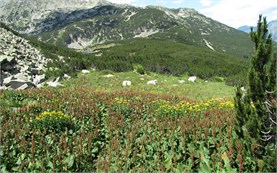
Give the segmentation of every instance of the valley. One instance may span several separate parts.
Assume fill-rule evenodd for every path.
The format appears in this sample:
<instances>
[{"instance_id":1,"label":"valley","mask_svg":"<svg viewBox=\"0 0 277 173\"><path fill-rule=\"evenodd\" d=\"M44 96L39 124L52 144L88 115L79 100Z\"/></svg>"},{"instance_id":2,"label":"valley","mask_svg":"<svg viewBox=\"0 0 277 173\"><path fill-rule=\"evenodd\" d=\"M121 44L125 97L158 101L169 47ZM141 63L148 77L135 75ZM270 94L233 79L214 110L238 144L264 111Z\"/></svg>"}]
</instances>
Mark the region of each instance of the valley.
<instances>
[{"instance_id":1,"label":"valley","mask_svg":"<svg viewBox=\"0 0 277 173\"><path fill-rule=\"evenodd\" d=\"M125 4L118 4L103 0L0 0L0 61L1 65L0 90L0 121L1 125L0 140L0 171L4 173L9 172L271 172L275 169L276 143L273 127L276 120L272 115L276 112L277 105L274 96L276 85L276 45L267 34L266 29L262 32L258 25L258 32L249 34L212 19L191 8L169 8L152 5L141 7ZM269 27L274 29L275 23L271 22ZM268 26L260 23L263 28ZM268 139L264 141L264 134Z\"/></svg>"}]
</instances>

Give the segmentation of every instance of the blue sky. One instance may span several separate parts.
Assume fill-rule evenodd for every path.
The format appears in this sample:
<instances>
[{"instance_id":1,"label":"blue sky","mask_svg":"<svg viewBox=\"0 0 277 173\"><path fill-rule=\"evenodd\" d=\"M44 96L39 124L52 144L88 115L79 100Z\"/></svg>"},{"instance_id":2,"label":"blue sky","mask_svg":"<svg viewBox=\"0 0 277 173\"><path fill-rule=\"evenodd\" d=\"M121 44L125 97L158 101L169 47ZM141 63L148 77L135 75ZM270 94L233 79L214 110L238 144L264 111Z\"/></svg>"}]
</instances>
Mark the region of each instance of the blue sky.
<instances>
[{"instance_id":1,"label":"blue sky","mask_svg":"<svg viewBox=\"0 0 277 173\"><path fill-rule=\"evenodd\" d=\"M268 21L277 20L277 0L108 0L114 3L121 3L130 4L135 6L139 6L143 7L149 5L156 5L163 6L169 8L193 8L206 16L210 17L220 22L228 25L232 27L236 28L240 26L245 25L255 26L258 18L259 13L264 15L262 16L266 16Z\"/></svg>"}]
</instances>

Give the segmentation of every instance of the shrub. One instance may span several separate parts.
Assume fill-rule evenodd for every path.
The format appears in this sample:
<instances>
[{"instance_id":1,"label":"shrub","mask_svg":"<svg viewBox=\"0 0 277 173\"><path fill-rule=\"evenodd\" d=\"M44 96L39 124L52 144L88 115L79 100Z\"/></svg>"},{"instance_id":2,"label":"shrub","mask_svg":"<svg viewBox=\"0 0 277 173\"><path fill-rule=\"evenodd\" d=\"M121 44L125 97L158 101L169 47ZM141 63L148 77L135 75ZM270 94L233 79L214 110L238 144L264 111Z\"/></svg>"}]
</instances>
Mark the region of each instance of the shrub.
<instances>
[{"instance_id":1,"label":"shrub","mask_svg":"<svg viewBox=\"0 0 277 173\"><path fill-rule=\"evenodd\" d=\"M46 128L50 131L63 131L67 129L73 129L73 122L72 122L70 117L62 112L60 111L54 111L48 112L46 111L36 117L34 122L34 126L42 130Z\"/></svg>"},{"instance_id":2,"label":"shrub","mask_svg":"<svg viewBox=\"0 0 277 173\"><path fill-rule=\"evenodd\" d=\"M135 64L133 68L135 69L133 70L139 74L143 75L147 73L146 72L143 66L139 64Z\"/></svg>"},{"instance_id":3,"label":"shrub","mask_svg":"<svg viewBox=\"0 0 277 173\"><path fill-rule=\"evenodd\" d=\"M113 74L114 72L110 70L102 70L100 73L104 75Z\"/></svg>"}]
</instances>

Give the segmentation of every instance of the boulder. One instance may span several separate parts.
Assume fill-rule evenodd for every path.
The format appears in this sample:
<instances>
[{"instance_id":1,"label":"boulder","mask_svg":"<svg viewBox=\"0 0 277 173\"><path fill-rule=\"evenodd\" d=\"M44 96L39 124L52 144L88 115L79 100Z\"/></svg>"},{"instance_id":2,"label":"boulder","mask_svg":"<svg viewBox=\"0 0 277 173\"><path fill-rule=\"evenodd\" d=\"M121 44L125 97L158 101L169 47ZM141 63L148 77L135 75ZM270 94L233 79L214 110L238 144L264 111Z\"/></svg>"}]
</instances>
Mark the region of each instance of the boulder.
<instances>
[{"instance_id":1,"label":"boulder","mask_svg":"<svg viewBox=\"0 0 277 173\"><path fill-rule=\"evenodd\" d=\"M0 78L0 85L2 86L4 79L10 77L11 75L11 74L7 72L1 71Z\"/></svg>"},{"instance_id":2,"label":"boulder","mask_svg":"<svg viewBox=\"0 0 277 173\"><path fill-rule=\"evenodd\" d=\"M34 88L36 87L32 82L28 81L21 80L15 79L17 80L11 80L10 83L9 82L11 88L14 89L20 89L18 88L23 89Z\"/></svg>"},{"instance_id":3,"label":"boulder","mask_svg":"<svg viewBox=\"0 0 277 173\"><path fill-rule=\"evenodd\" d=\"M3 28L0 28L0 42L1 40L0 47L0 57L1 73L0 82L1 86L3 86L14 89L25 89L34 87L44 81L45 81L45 75L37 75L43 73L41 72L46 72L46 66L49 61L44 55L40 54L40 51L30 45L24 38L17 36Z\"/></svg>"},{"instance_id":4,"label":"boulder","mask_svg":"<svg viewBox=\"0 0 277 173\"><path fill-rule=\"evenodd\" d=\"M114 77L115 76L111 74L108 74L103 77L110 78Z\"/></svg>"},{"instance_id":5,"label":"boulder","mask_svg":"<svg viewBox=\"0 0 277 173\"><path fill-rule=\"evenodd\" d=\"M196 82L194 81L198 78L196 76L192 76L188 78L188 81L192 82Z\"/></svg>"},{"instance_id":6,"label":"boulder","mask_svg":"<svg viewBox=\"0 0 277 173\"><path fill-rule=\"evenodd\" d=\"M125 86L123 87L127 86L131 86L131 81L123 81L122 84L122 86Z\"/></svg>"},{"instance_id":7,"label":"boulder","mask_svg":"<svg viewBox=\"0 0 277 173\"><path fill-rule=\"evenodd\" d=\"M11 76L6 78L3 80L3 85L5 86L9 86L11 81L13 77Z\"/></svg>"},{"instance_id":8,"label":"boulder","mask_svg":"<svg viewBox=\"0 0 277 173\"><path fill-rule=\"evenodd\" d=\"M67 80L71 78L69 75L65 74L64 73L63 79Z\"/></svg>"},{"instance_id":9,"label":"boulder","mask_svg":"<svg viewBox=\"0 0 277 173\"><path fill-rule=\"evenodd\" d=\"M186 81L182 80L177 81L181 84L186 83L184 82Z\"/></svg>"},{"instance_id":10,"label":"boulder","mask_svg":"<svg viewBox=\"0 0 277 173\"><path fill-rule=\"evenodd\" d=\"M14 78L19 79L17 80L30 81L31 80L31 76L29 76L25 74L25 75L22 73L16 73L18 74L14 75Z\"/></svg>"},{"instance_id":11,"label":"boulder","mask_svg":"<svg viewBox=\"0 0 277 173\"><path fill-rule=\"evenodd\" d=\"M156 85L157 84L157 80L151 80L147 82L147 85Z\"/></svg>"},{"instance_id":12,"label":"boulder","mask_svg":"<svg viewBox=\"0 0 277 173\"><path fill-rule=\"evenodd\" d=\"M51 87L63 86L63 85L56 81L50 81L46 83L48 84L47 85Z\"/></svg>"},{"instance_id":13,"label":"boulder","mask_svg":"<svg viewBox=\"0 0 277 173\"><path fill-rule=\"evenodd\" d=\"M83 74L87 74L91 72L88 70L83 70L81 71Z\"/></svg>"},{"instance_id":14,"label":"boulder","mask_svg":"<svg viewBox=\"0 0 277 173\"><path fill-rule=\"evenodd\" d=\"M5 55L0 55L0 61L1 65L5 63L15 63L16 61L15 62L15 57L13 57Z\"/></svg>"},{"instance_id":15,"label":"boulder","mask_svg":"<svg viewBox=\"0 0 277 173\"><path fill-rule=\"evenodd\" d=\"M38 85L43 82L46 81L45 75L44 74L42 75L35 75L33 79L33 84L37 86Z\"/></svg>"},{"instance_id":16,"label":"boulder","mask_svg":"<svg viewBox=\"0 0 277 173\"><path fill-rule=\"evenodd\" d=\"M0 86L0 92L1 90L5 90L10 89L8 87L4 86Z\"/></svg>"}]
</instances>

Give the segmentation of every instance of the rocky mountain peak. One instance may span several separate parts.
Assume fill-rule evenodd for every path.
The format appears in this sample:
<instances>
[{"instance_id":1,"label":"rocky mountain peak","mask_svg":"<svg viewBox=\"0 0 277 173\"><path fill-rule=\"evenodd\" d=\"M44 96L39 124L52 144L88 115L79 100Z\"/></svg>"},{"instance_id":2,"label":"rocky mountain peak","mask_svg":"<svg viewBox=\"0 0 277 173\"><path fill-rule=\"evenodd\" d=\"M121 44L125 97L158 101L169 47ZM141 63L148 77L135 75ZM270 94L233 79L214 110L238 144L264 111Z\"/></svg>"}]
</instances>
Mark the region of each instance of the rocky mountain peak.
<instances>
[{"instance_id":1,"label":"rocky mountain peak","mask_svg":"<svg viewBox=\"0 0 277 173\"><path fill-rule=\"evenodd\" d=\"M66 12L83 9L89 9L97 6L110 5L111 3L105 0L58 0L60 1L54 0L0 0L0 22L3 22L7 24L12 28L22 33L28 33L33 32L34 28L33 24L37 22L41 21L47 18L52 13L56 11L61 13L61 11Z\"/></svg>"}]
</instances>

